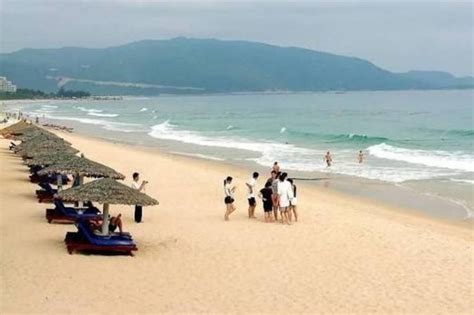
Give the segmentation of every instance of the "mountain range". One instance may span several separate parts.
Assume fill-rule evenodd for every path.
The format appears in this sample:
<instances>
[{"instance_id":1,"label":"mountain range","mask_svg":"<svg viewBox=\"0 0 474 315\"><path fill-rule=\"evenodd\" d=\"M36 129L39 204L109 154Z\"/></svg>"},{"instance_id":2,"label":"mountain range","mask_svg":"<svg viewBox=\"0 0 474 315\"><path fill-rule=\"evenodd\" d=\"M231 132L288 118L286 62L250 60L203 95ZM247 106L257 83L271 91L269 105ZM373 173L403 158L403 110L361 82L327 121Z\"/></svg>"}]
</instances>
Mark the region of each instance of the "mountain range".
<instances>
[{"instance_id":1,"label":"mountain range","mask_svg":"<svg viewBox=\"0 0 474 315\"><path fill-rule=\"evenodd\" d=\"M20 87L55 92L61 87L66 89L85 90L97 95L153 95L163 93L181 93L185 94L208 93L263 92L382 90L439 89L474 88L474 77L456 77L449 73L437 71L411 71L403 73L395 73L381 68L366 60L295 47L283 47L260 43L244 41L229 41L210 39L175 38L167 40L146 40L119 46L100 49L69 47L54 49L23 49L16 52L0 55L0 75L6 77Z\"/></svg>"}]
</instances>

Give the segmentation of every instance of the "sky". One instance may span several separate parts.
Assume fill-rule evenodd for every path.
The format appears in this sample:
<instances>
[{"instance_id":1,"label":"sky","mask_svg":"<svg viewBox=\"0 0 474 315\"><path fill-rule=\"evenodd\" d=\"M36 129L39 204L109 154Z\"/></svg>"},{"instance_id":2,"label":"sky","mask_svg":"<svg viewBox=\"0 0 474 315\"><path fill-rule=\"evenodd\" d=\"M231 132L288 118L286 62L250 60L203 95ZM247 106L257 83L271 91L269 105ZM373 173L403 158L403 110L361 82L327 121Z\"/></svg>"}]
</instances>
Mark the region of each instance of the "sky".
<instances>
[{"instance_id":1,"label":"sky","mask_svg":"<svg viewBox=\"0 0 474 315\"><path fill-rule=\"evenodd\" d=\"M210 38L257 41L283 46L293 46L366 59L381 67L394 72L402 72L410 70L436 70L447 71L459 76L473 75L473 1L460 1L456 0L432 1L424 0L412 1L402 0L354 1L262 0L258 1L242 0L238 1L182 0L165 1L151 0L0 0L0 52L6 53L25 48L54 48L73 46L98 48L118 45L145 39L167 39L181 36L197 38Z\"/></svg>"}]
</instances>

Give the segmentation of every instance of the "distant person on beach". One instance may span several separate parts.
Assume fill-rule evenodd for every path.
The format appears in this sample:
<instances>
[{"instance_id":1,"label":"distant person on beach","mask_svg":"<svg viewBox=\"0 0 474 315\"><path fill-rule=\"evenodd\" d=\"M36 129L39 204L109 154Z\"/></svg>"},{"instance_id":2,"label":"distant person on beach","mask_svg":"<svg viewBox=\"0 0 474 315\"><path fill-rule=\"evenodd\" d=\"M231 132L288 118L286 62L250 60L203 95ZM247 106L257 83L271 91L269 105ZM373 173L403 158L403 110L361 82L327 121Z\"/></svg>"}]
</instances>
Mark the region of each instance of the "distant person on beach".
<instances>
[{"instance_id":1,"label":"distant person on beach","mask_svg":"<svg viewBox=\"0 0 474 315\"><path fill-rule=\"evenodd\" d=\"M35 124L39 124L39 118L37 115L35 119Z\"/></svg>"},{"instance_id":2,"label":"distant person on beach","mask_svg":"<svg viewBox=\"0 0 474 315\"><path fill-rule=\"evenodd\" d=\"M362 151L363 150L360 150L358 156L358 160L359 164L363 163L364 155Z\"/></svg>"},{"instance_id":3,"label":"distant person on beach","mask_svg":"<svg viewBox=\"0 0 474 315\"><path fill-rule=\"evenodd\" d=\"M282 173L279 178L278 187L278 191L279 205L281 220L282 223L290 225L291 223L289 220L289 215L288 213L290 205L290 201L293 197L293 190L291 184L287 180L287 173Z\"/></svg>"},{"instance_id":4,"label":"distant person on beach","mask_svg":"<svg viewBox=\"0 0 474 315\"><path fill-rule=\"evenodd\" d=\"M273 205L272 198L273 192L272 187L272 183L271 181L267 181L264 188L260 190L259 197L262 199L264 214L265 223L272 222L272 215Z\"/></svg>"},{"instance_id":5,"label":"distant person on beach","mask_svg":"<svg viewBox=\"0 0 474 315\"><path fill-rule=\"evenodd\" d=\"M145 192L145 187L148 182L148 181L143 180L141 184L139 184L139 172L134 172L132 178L133 176L133 181L131 187L141 192ZM134 218L136 223L138 223L142 222L142 206L140 205L135 205L135 209Z\"/></svg>"},{"instance_id":6,"label":"distant person on beach","mask_svg":"<svg viewBox=\"0 0 474 315\"><path fill-rule=\"evenodd\" d=\"M332 164L332 157L329 150L328 152L327 150L326 156L325 154L324 160L326 161L327 167L330 167Z\"/></svg>"},{"instance_id":7,"label":"distant person on beach","mask_svg":"<svg viewBox=\"0 0 474 315\"><path fill-rule=\"evenodd\" d=\"M232 186L232 182L233 178L229 175L224 181L224 191L225 197L224 202L226 206L226 210L224 218L226 222L227 221L229 220L229 215L236 210L236 209L233 203L234 203L234 195L236 187Z\"/></svg>"},{"instance_id":8,"label":"distant person on beach","mask_svg":"<svg viewBox=\"0 0 474 315\"><path fill-rule=\"evenodd\" d=\"M294 198L290 199L290 205L288 213L289 215L289 220L290 222L292 221L292 217L293 215L296 223L298 221L297 204L297 188L293 181L293 179L289 179L287 180L291 185L291 186L293 193L293 197Z\"/></svg>"},{"instance_id":9,"label":"distant person on beach","mask_svg":"<svg viewBox=\"0 0 474 315\"><path fill-rule=\"evenodd\" d=\"M255 215L256 201L254 192L258 177L259 177L259 173L258 172L254 172L248 182L246 182L246 185L248 189L248 202L249 206L248 211L248 215L249 219L252 218L256 218Z\"/></svg>"},{"instance_id":10,"label":"distant person on beach","mask_svg":"<svg viewBox=\"0 0 474 315\"><path fill-rule=\"evenodd\" d=\"M275 161L272 168L272 171L274 171L278 174L280 171L280 167L277 161Z\"/></svg>"},{"instance_id":11,"label":"distant person on beach","mask_svg":"<svg viewBox=\"0 0 474 315\"><path fill-rule=\"evenodd\" d=\"M273 192L272 197L273 213L275 222L276 221L278 221L278 182L279 182L278 178L278 174L276 171L272 171L271 173L271 177L269 180L271 183L272 192Z\"/></svg>"}]
</instances>

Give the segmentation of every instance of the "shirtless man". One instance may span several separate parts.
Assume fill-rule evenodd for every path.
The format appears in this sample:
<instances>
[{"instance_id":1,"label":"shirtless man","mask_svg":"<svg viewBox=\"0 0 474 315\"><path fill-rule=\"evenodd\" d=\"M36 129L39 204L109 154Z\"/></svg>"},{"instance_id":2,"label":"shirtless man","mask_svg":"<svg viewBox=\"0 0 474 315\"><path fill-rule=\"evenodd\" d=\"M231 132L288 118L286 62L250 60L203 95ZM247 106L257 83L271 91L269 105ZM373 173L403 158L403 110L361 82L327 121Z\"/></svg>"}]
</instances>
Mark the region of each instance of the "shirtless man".
<instances>
[{"instance_id":1,"label":"shirtless man","mask_svg":"<svg viewBox=\"0 0 474 315\"><path fill-rule=\"evenodd\" d=\"M329 150L328 152L327 150L326 156L325 154L324 160L326 161L327 167L330 167L332 164L332 157Z\"/></svg>"}]
</instances>

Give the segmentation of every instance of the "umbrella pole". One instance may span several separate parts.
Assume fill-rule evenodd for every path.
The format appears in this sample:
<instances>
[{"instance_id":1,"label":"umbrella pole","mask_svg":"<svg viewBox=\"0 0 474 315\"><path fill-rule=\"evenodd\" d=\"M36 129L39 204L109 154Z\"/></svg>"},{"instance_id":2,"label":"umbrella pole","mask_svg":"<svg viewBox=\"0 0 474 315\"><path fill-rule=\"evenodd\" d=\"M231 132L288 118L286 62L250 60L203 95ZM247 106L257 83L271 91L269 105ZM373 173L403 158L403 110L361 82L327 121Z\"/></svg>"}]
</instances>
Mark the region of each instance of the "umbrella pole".
<instances>
[{"instance_id":1,"label":"umbrella pole","mask_svg":"<svg viewBox=\"0 0 474 315\"><path fill-rule=\"evenodd\" d=\"M82 175L78 175L79 177L79 185L83 185L84 180L84 176ZM81 208L83 207L83 202L81 201L78 202L78 207Z\"/></svg>"},{"instance_id":2,"label":"umbrella pole","mask_svg":"<svg viewBox=\"0 0 474 315\"><path fill-rule=\"evenodd\" d=\"M104 235L108 235L109 233L109 205L108 203L104 203L103 208L103 215L102 234Z\"/></svg>"},{"instance_id":3,"label":"umbrella pole","mask_svg":"<svg viewBox=\"0 0 474 315\"><path fill-rule=\"evenodd\" d=\"M58 191L62 190L62 174L58 174L57 177L57 183Z\"/></svg>"}]
</instances>

